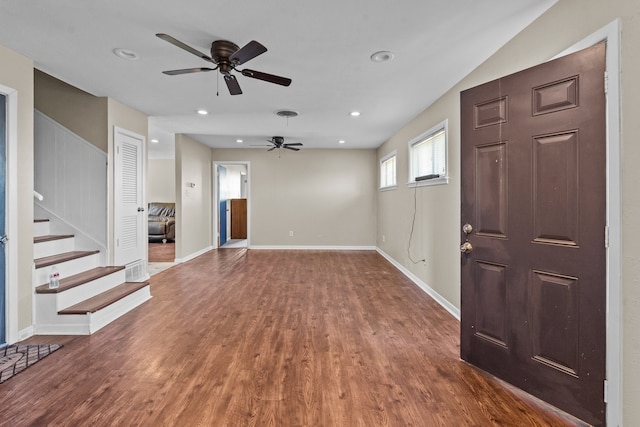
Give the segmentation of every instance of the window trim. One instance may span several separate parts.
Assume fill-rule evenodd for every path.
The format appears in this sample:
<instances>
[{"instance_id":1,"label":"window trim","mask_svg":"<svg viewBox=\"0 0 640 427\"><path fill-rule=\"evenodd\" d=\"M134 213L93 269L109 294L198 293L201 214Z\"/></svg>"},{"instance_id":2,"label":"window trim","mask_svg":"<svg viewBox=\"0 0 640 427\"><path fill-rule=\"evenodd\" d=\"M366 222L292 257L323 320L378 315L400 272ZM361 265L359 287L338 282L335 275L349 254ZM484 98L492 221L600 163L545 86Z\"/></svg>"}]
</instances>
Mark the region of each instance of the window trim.
<instances>
[{"instance_id":1,"label":"window trim","mask_svg":"<svg viewBox=\"0 0 640 427\"><path fill-rule=\"evenodd\" d=\"M426 186L449 184L449 170L448 163L449 159L448 126L448 119L445 119L408 142L408 180L407 185L409 188ZM413 177L412 164L412 160L411 155L413 146L429 138L444 129L445 147L444 151L445 159L444 163L445 167L445 175L433 179L421 181L415 181L415 177Z\"/></svg>"},{"instance_id":2,"label":"window trim","mask_svg":"<svg viewBox=\"0 0 640 427\"><path fill-rule=\"evenodd\" d=\"M379 190L382 191L387 191L397 189L397 150L393 150L393 151L382 157L379 161ZM395 180L394 178L395 183L391 185L383 186L381 182L382 174L382 165L387 161L391 159L391 158L395 158Z\"/></svg>"}]
</instances>

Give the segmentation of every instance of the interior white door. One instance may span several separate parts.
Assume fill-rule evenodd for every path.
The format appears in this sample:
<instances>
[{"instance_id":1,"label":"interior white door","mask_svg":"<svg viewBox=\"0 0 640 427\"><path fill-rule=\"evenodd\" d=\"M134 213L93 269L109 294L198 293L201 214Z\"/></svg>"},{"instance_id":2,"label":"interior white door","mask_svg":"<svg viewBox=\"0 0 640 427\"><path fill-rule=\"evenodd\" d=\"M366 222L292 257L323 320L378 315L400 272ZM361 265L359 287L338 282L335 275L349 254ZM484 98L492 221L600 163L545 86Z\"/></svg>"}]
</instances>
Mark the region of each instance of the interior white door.
<instances>
[{"instance_id":1,"label":"interior white door","mask_svg":"<svg viewBox=\"0 0 640 427\"><path fill-rule=\"evenodd\" d=\"M125 265L143 259L145 253L143 228L145 211L143 197L143 191L142 150L144 137L116 127L114 131L114 261L115 265Z\"/></svg>"}]
</instances>

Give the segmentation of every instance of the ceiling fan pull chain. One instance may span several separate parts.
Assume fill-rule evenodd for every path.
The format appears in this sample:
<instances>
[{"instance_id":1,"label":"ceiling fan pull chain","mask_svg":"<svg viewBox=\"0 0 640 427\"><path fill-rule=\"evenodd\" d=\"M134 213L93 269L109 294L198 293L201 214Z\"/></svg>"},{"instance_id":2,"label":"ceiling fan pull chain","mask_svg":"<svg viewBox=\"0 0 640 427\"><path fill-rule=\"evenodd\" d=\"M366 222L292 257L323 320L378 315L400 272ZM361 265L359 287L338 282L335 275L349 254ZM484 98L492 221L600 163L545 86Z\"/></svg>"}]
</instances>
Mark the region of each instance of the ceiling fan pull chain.
<instances>
[{"instance_id":1,"label":"ceiling fan pull chain","mask_svg":"<svg viewBox=\"0 0 640 427\"><path fill-rule=\"evenodd\" d=\"M216 84L217 82L216 92L216 96L219 96L219 73L217 73Z\"/></svg>"}]
</instances>

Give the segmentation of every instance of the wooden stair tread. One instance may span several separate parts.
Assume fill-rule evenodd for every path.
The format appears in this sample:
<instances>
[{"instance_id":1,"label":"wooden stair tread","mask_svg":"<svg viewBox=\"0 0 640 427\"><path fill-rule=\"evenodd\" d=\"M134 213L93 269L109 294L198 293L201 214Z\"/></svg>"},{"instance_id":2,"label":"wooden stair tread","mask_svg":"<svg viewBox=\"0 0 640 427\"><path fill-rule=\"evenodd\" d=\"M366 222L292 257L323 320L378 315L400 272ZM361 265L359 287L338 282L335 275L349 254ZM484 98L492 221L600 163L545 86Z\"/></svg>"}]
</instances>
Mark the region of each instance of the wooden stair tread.
<instances>
[{"instance_id":1,"label":"wooden stair tread","mask_svg":"<svg viewBox=\"0 0 640 427\"><path fill-rule=\"evenodd\" d=\"M58 312L59 315L72 314L82 314L93 313L149 285L149 282L125 282L109 290Z\"/></svg>"},{"instance_id":2,"label":"wooden stair tread","mask_svg":"<svg viewBox=\"0 0 640 427\"><path fill-rule=\"evenodd\" d=\"M60 263L95 254L101 252L98 250L91 251L73 251L40 258L34 260L35 266L36 269Z\"/></svg>"},{"instance_id":3,"label":"wooden stair tread","mask_svg":"<svg viewBox=\"0 0 640 427\"><path fill-rule=\"evenodd\" d=\"M48 235L38 236L34 237L34 243L39 243L51 241L60 240L74 237L74 235L70 234L72 235Z\"/></svg>"},{"instance_id":4,"label":"wooden stair tread","mask_svg":"<svg viewBox=\"0 0 640 427\"><path fill-rule=\"evenodd\" d=\"M60 284L58 288L49 288L48 283L36 287L36 293L59 293L86 283L124 269L124 266L108 266L104 267L98 267L61 279L60 280Z\"/></svg>"}]
</instances>

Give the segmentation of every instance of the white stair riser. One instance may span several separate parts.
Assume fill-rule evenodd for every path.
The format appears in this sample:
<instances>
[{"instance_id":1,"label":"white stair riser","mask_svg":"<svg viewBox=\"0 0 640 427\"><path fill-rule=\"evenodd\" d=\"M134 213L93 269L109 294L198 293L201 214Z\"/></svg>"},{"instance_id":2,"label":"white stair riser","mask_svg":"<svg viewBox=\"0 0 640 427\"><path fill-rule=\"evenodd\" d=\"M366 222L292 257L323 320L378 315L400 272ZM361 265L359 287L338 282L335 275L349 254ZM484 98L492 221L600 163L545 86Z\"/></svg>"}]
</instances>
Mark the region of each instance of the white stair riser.
<instances>
[{"instance_id":1,"label":"white stair riser","mask_svg":"<svg viewBox=\"0 0 640 427\"><path fill-rule=\"evenodd\" d=\"M93 313L78 315L63 315L51 314L51 310L47 311L48 304L54 304L54 299L47 301L43 298L40 302L36 302L36 319L35 334L48 335L90 335L145 302L151 298L149 284L147 286L108 306L103 309ZM41 294L45 296L51 296L54 294Z\"/></svg>"},{"instance_id":2,"label":"white stair riser","mask_svg":"<svg viewBox=\"0 0 640 427\"><path fill-rule=\"evenodd\" d=\"M148 285L97 312L89 314L90 320L90 333L94 333L98 330L112 322L150 299L151 299L150 289L150 285Z\"/></svg>"},{"instance_id":3,"label":"white stair riser","mask_svg":"<svg viewBox=\"0 0 640 427\"><path fill-rule=\"evenodd\" d=\"M46 257L62 253L69 252L73 251L75 247L75 239L72 237L69 238L52 240L50 241L35 243L34 246L34 259Z\"/></svg>"},{"instance_id":4,"label":"white stair riser","mask_svg":"<svg viewBox=\"0 0 640 427\"><path fill-rule=\"evenodd\" d=\"M34 236L40 236L49 235L50 233L50 224L49 220L44 222L34 222Z\"/></svg>"},{"instance_id":5,"label":"white stair riser","mask_svg":"<svg viewBox=\"0 0 640 427\"><path fill-rule=\"evenodd\" d=\"M119 271L84 284L56 294L57 298L56 306L58 311L66 308L97 295L125 282L125 273L123 269Z\"/></svg>"},{"instance_id":6,"label":"white stair riser","mask_svg":"<svg viewBox=\"0 0 640 427\"><path fill-rule=\"evenodd\" d=\"M56 267L59 273L61 279L99 266L99 253L56 264ZM36 269L35 268L34 279L34 287L47 283L48 283L48 276L53 266L48 266Z\"/></svg>"}]
</instances>

